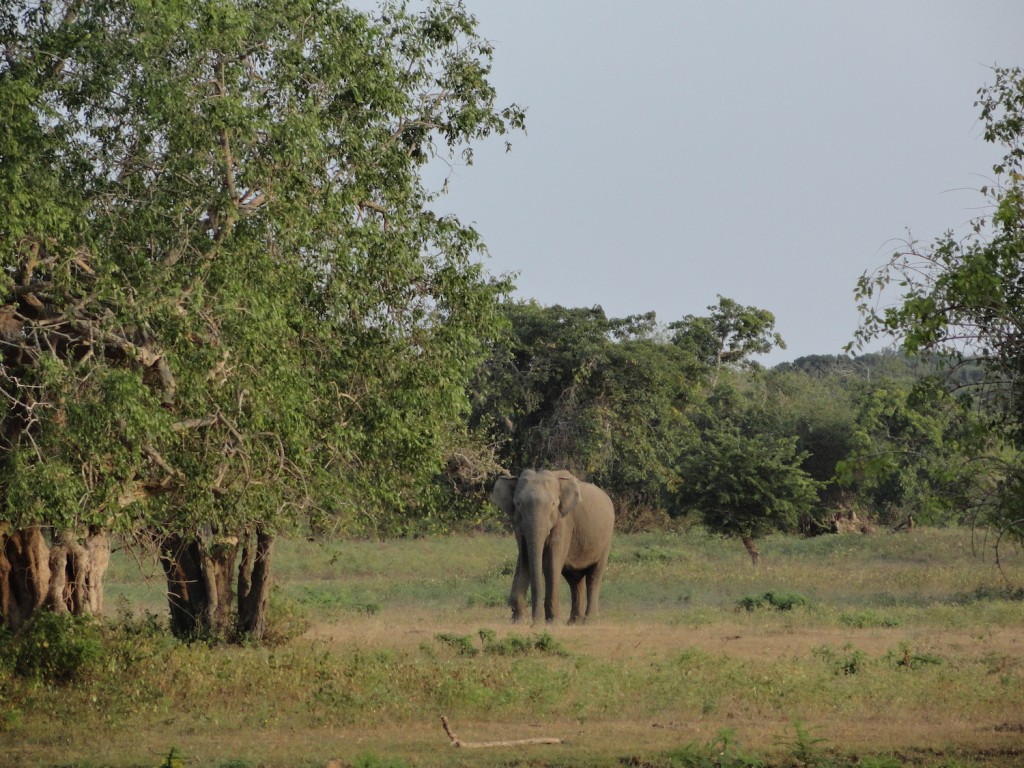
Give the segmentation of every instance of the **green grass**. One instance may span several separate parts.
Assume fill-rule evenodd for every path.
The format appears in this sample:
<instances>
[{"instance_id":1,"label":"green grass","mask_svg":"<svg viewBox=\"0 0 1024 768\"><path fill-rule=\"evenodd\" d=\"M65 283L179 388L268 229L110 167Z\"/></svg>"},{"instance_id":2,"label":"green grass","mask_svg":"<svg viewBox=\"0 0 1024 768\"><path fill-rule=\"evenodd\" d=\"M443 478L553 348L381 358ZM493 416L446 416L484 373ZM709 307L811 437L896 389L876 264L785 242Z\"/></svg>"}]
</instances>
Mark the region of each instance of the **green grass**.
<instances>
[{"instance_id":1,"label":"green grass","mask_svg":"<svg viewBox=\"0 0 1024 768\"><path fill-rule=\"evenodd\" d=\"M116 554L108 582L108 610L122 614L104 629L105 655L72 685L23 678L0 665L0 766L157 766L174 750L184 766L322 766L333 756L349 765L656 766L1012 766L1023 762L1024 698L1022 563L1008 562L1009 586L989 560L973 553L969 531L918 529L913 535L831 536L808 540L777 536L762 542L762 567L753 568L742 546L694 530L617 537L597 621L582 627L509 625L505 602L516 552L509 537L485 536L382 542L281 541L276 555L273 621L293 640L270 648L179 645L160 630L164 610L161 579L143 579L123 551ZM464 739L491 740L541 735L565 737L567 746L451 751L438 724L444 713Z\"/></svg>"}]
</instances>

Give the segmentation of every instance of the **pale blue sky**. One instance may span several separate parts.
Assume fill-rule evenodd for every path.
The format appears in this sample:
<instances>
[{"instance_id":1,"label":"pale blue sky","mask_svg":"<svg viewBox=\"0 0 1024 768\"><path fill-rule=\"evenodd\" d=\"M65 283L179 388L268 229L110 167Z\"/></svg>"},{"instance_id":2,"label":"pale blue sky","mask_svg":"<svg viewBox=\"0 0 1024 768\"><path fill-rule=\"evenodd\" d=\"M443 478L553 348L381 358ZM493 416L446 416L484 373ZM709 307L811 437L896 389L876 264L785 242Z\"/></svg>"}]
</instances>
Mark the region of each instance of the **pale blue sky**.
<instances>
[{"instance_id":1,"label":"pale blue sky","mask_svg":"<svg viewBox=\"0 0 1024 768\"><path fill-rule=\"evenodd\" d=\"M883 263L909 228L917 239L928 240L972 217L998 151L983 142L974 101L977 88L993 79L990 67L1024 65L1024 3L1014 0L907 0L828 2L817 0L644 0L630 4L608 0L465 0L483 35L496 45L493 79L502 104L514 101L528 108L528 135L514 135L511 154L497 140L478 149L474 166L454 171L450 194L437 206L478 227L490 250L490 273L519 272L517 296L571 306L601 305L611 317L655 310L663 323L703 311L719 294L772 311L789 349L761 359L767 365L809 354L839 353L859 322L852 293L858 275Z\"/></svg>"}]
</instances>

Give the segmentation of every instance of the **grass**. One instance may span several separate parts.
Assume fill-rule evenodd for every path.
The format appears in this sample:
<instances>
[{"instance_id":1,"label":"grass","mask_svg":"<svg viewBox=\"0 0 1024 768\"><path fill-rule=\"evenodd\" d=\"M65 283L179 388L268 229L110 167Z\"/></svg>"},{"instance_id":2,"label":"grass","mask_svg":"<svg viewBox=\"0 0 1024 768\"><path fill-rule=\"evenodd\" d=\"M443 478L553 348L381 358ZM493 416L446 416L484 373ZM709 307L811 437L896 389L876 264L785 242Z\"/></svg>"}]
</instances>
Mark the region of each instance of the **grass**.
<instances>
[{"instance_id":1,"label":"grass","mask_svg":"<svg viewBox=\"0 0 1024 768\"><path fill-rule=\"evenodd\" d=\"M38 683L0 671L0 766L159 766L172 752L183 767L324 766L332 756L351 766L721 766L766 765L979 767L1020 765L1024 751L1024 563L1009 562L1010 588L987 558L976 555L969 531L917 529L914 533L768 539L762 544L762 567L754 569L741 545L692 531L617 537L597 621L583 626L510 626L505 604L516 549L510 539L498 536L317 544L301 540L282 541L276 559L276 617L306 631L283 646L256 648L185 646L170 641L144 613L164 611L160 578L143 579L122 552L115 557L108 581L108 601L143 617L110 622L105 662L74 686ZM439 725L441 714L467 742L557 735L566 745L452 751ZM563 584L562 613L567 615L568 591Z\"/></svg>"}]
</instances>

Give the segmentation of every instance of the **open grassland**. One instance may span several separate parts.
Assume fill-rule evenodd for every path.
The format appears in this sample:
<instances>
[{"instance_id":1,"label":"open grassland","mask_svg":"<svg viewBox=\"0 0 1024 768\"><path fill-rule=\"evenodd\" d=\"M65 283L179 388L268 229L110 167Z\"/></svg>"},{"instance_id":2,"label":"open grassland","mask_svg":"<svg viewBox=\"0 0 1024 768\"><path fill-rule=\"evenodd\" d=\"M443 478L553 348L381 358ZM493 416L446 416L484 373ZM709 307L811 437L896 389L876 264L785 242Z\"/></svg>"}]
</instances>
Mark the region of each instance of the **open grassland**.
<instances>
[{"instance_id":1,"label":"open grassland","mask_svg":"<svg viewBox=\"0 0 1024 768\"><path fill-rule=\"evenodd\" d=\"M919 530L910 533L767 539L760 568L752 568L742 546L694 530L617 537L602 597L603 616L586 626L510 626L505 601L514 563L515 545L508 537L482 536L383 542L282 542L276 557L275 629L296 637L273 647L182 646L171 641L145 618L121 622L100 665L78 684L56 688L0 673L0 765L37 766L158 766L174 746L187 766L324 766L330 758L362 766L857 766L1024 766L1024 556L1004 551L1004 575L994 567L990 543L964 530ZM151 565L147 581L124 554L115 559L108 580L109 612L164 612L161 578ZM557 736L566 744L455 751L440 727L442 714L467 742Z\"/></svg>"}]
</instances>

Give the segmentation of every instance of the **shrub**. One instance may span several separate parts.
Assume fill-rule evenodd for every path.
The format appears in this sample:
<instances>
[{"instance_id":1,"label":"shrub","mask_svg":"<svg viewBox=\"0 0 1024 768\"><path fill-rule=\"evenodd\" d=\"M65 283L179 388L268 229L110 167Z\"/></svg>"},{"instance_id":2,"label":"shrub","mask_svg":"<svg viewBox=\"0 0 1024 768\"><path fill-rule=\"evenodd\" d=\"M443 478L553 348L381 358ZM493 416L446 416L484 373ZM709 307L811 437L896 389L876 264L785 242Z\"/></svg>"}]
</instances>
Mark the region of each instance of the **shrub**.
<instances>
[{"instance_id":1,"label":"shrub","mask_svg":"<svg viewBox=\"0 0 1024 768\"><path fill-rule=\"evenodd\" d=\"M461 655L474 656L478 654L479 650L473 645L473 641L471 637L467 635L458 635L450 633L440 633L434 636L437 641L448 645L454 649Z\"/></svg>"},{"instance_id":2,"label":"shrub","mask_svg":"<svg viewBox=\"0 0 1024 768\"><path fill-rule=\"evenodd\" d=\"M499 640L495 631L490 629L480 629L478 633L484 654L504 656L514 656L527 655L535 652L558 656L567 656L568 652L553 636L546 632L532 637L511 634ZM435 639L455 649L460 655L475 656L482 651L474 645L471 636L448 633L435 634Z\"/></svg>"},{"instance_id":3,"label":"shrub","mask_svg":"<svg viewBox=\"0 0 1024 768\"><path fill-rule=\"evenodd\" d=\"M408 763L398 757L382 758L371 752L364 752L357 757L352 768L408 768Z\"/></svg>"},{"instance_id":4,"label":"shrub","mask_svg":"<svg viewBox=\"0 0 1024 768\"><path fill-rule=\"evenodd\" d=\"M99 625L91 616L74 616L40 609L11 641L6 652L14 672L24 677L55 683L67 683L84 678L95 669L103 655L103 650Z\"/></svg>"},{"instance_id":5,"label":"shrub","mask_svg":"<svg viewBox=\"0 0 1024 768\"><path fill-rule=\"evenodd\" d=\"M767 607L782 611L791 610L795 607L804 607L809 605L809 601L803 596L797 593L783 593L768 591L759 596L749 596L742 598L737 602L738 608L750 611L760 608Z\"/></svg>"},{"instance_id":6,"label":"shrub","mask_svg":"<svg viewBox=\"0 0 1024 768\"><path fill-rule=\"evenodd\" d=\"M269 607L267 614L267 627L261 643L272 646L281 646L305 633L312 625L297 602L282 595L276 589L271 592Z\"/></svg>"},{"instance_id":7,"label":"shrub","mask_svg":"<svg viewBox=\"0 0 1024 768\"><path fill-rule=\"evenodd\" d=\"M937 665L941 665L943 662L942 658L934 654L912 651L908 643L902 643L898 652L890 651L886 656L887 660L894 663L896 667L912 669L917 669L926 666Z\"/></svg>"},{"instance_id":8,"label":"shrub","mask_svg":"<svg viewBox=\"0 0 1024 768\"><path fill-rule=\"evenodd\" d=\"M839 620L842 625L854 628L859 628L896 627L901 624L897 619L880 615L873 611L864 611L856 613L844 613L840 615Z\"/></svg>"},{"instance_id":9,"label":"shrub","mask_svg":"<svg viewBox=\"0 0 1024 768\"><path fill-rule=\"evenodd\" d=\"M735 740L735 732L729 729L723 729L718 732L713 740L705 744L692 743L668 752L667 756L673 768L762 768L765 764L757 758L744 754L738 750Z\"/></svg>"},{"instance_id":10,"label":"shrub","mask_svg":"<svg viewBox=\"0 0 1024 768\"><path fill-rule=\"evenodd\" d=\"M856 675L865 669L868 659L867 655L861 651L855 649L848 643L844 648L844 655L839 655L828 646L823 646L813 651L814 655L820 657L829 667L835 675Z\"/></svg>"}]
</instances>

